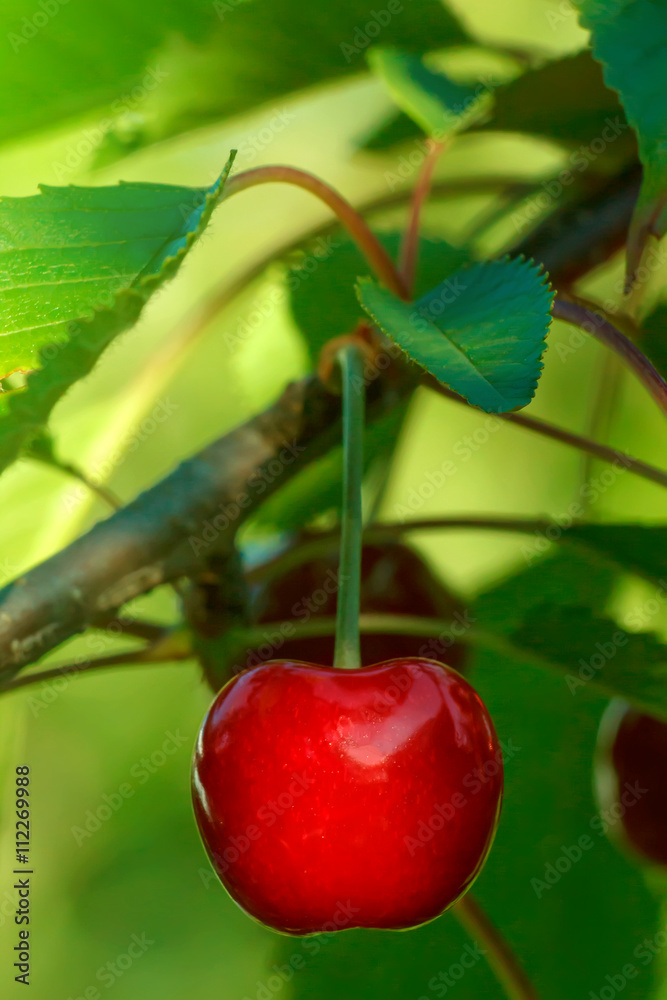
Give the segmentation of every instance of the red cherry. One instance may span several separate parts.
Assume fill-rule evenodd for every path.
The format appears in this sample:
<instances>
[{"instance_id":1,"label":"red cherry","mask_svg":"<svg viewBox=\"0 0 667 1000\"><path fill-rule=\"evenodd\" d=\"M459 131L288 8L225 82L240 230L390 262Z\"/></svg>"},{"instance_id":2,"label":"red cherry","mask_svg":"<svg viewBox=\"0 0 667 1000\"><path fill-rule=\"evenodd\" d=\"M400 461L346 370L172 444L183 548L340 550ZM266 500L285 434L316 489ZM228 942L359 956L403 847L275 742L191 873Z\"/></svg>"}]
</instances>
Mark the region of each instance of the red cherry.
<instances>
[{"instance_id":1,"label":"red cherry","mask_svg":"<svg viewBox=\"0 0 667 1000\"><path fill-rule=\"evenodd\" d=\"M382 544L365 544L362 551L360 609L363 614L397 614L436 618L448 621L456 618L463 629L466 625L465 609L462 604L451 594L418 553L402 543L389 541ZM300 565L258 590L254 597L255 615L259 623L324 616L336 617L338 554L329 555ZM392 658L422 656L443 659L458 670L463 670L466 651L462 642L454 642L447 636L439 636L435 628L433 638L416 638L412 635L390 634L362 634L361 639L361 662L374 663ZM330 637L287 638L274 652L283 659L332 664L334 644ZM249 650L245 658L240 657L239 665L253 666L267 657Z\"/></svg>"},{"instance_id":2,"label":"red cherry","mask_svg":"<svg viewBox=\"0 0 667 1000\"><path fill-rule=\"evenodd\" d=\"M399 659L350 671L303 663L275 660L233 678L216 697L200 731L193 766L193 799L198 826L212 862L232 898L251 915L279 931L302 934L352 927L399 929L414 926L438 916L467 890L486 860L497 825L503 785L501 751L485 705L468 682L450 668L429 659Z\"/></svg>"},{"instance_id":3,"label":"red cherry","mask_svg":"<svg viewBox=\"0 0 667 1000\"><path fill-rule=\"evenodd\" d=\"M608 825L608 833L621 845L660 865L667 866L667 723L647 715L619 700L613 700L607 708L600 725L596 766L596 789L603 819Z\"/></svg>"}]
</instances>

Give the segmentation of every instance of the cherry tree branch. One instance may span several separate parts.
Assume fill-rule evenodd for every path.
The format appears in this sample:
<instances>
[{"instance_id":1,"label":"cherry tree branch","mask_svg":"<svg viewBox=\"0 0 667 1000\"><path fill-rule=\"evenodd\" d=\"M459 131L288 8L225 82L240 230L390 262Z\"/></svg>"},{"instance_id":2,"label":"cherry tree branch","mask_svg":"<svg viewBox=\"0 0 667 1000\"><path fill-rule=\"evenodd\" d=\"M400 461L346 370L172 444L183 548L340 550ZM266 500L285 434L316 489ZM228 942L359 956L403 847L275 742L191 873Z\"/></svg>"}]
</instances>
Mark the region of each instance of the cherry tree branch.
<instances>
[{"instance_id":1,"label":"cherry tree branch","mask_svg":"<svg viewBox=\"0 0 667 1000\"><path fill-rule=\"evenodd\" d=\"M195 572L209 556L230 550L236 529L273 491L307 463L327 451L337 434L341 400L327 393L314 378L289 385L277 402L183 463L172 474L60 552L0 590L0 670L10 672L30 663L135 597L171 580ZM266 464L278 458L281 472L269 472Z\"/></svg>"}]
</instances>

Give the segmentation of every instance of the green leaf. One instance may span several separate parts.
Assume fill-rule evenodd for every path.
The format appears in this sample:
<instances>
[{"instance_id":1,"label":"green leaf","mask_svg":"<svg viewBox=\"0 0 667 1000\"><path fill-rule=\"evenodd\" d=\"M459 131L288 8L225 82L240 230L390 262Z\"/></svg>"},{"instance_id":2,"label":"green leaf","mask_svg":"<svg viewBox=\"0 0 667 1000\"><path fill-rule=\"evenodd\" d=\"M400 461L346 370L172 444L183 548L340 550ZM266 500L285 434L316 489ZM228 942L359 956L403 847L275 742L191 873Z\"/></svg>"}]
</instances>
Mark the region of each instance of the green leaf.
<instances>
[{"instance_id":1,"label":"green leaf","mask_svg":"<svg viewBox=\"0 0 667 1000\"><path fill-rule=\"evenodd\" d=\"M517 258L480 263L456 273L413 304L404 303L372 281L364 280L358 284L358 294L363 307L383 331L390 337L416 362L440 381L486 412L501 413L527 405L533 397L542 366L541 359L549 326L553 295L543 273L532 262Z\"/></svg>"},{"instance_id":2,"label":"green leaf","mask_svg":"<svg viewBox=\"0 0 667 1000\"><path fill-rule=\"evenodd\" d=\"M642 332L641 347L663 376L667 378L667 304L661 303L656 309L642 324Z\"/></svg>"},{"instance_id":3,"label":"green leaf","mask_svg":"<svg viewBox=\"0 0 667 1000\"><path fill-rule=\"evenodd\" d=\"M422 59L398 49L374 48L368 53L368 61L371 68L383 81L398 106L414 120L427 135L440 142L453 132L463 129L484 112L490 103L490 95L482 86L472 87L458 84L441 72L434 72L425 65Z\"/></svg>"},{"instance_id":4,"label":"green leaf","mask_svg":"<svg viewBox=\"0 0 667 1000\"><path fill-rule=\"evenodd\" d=\"M584 149L573 154L570 161L576 175L584 172L591 162L600 163L600 156L612 155L628 158L633 153L634 141L616 93L605 85L601 68L588 50L527 70L517 78L499 86L494 91L494 98L487 121L472 126L476 129L535 135L570 147L583 145L607 135L604 150L591 150L589 156ZM364 148L382 150L418 137L419 131L407 116L402 115L384 124L365 140Z\"/></svg>"},{"instance_id":5,"label":"green leaf","mask_svg":"<svg viewBox=\"0 0 667 1000\"><path fill-rule=\"evenodd\" d=\"M544 604L534 609L511 636L511 645L525 659L534 656L536 666L546 666L561 673L569 691L575 696L590 684L609 696L619 696L646 712L667 719L667 647L653 633L627 633L611 618L594 614L589 607Z\"/></svg>"},{"instance_id":6,"label":"green leaf","mask_svg":"<svg viewBox=\"0 0 667 1000\"><path fill-rule=\"evenodd\" d=\"M667 46L667 5L660 0L579 0L580 21L591 33L594 56L602 63L606 84L618 92L629 122L637 133L640 157L644 170L643 182L628 239L628 275L633 277L643 249L650 232L661 237L667 230L667 214L663 213L667 200L667 89L665 85L665 50Z\"/></svg>"},{"instance_id":7,"label":"green leaf","mask_svg":"<svg viewBox=\"0 0 667 1000\"><path fill-rule=\"evenodd\" d=\"M591 524L587 525L574 525L563 533L564 542L572 542L607 558L616 564L620 569L635 573L667 589L667 527L630 524Z\"/></svg>"},{"instance_id":8,"label":"green leaf","mask_svg":"<svg viewBox=\"0 0 667 1000\"><path fill-rule=\"evenodd\" d=\"M317 364L322 347L329 340L353 330L364 315L354 291L355 283L360 275L366 275L369 271L368 263L352 241L339 236L315 244L305 249L306 255L301 264L290 269L286 278L290 296L290 304L293 317L305 339L313 366ZM466 248L453 246L441 240L421 239L417 283L418 292L424 292L454 272L471 259ZM392 257L396 260L402 240L401 233L379 233L379 238Z\"/></svg>"},{"instance_id":9,"label":"green leaf","mask_svg":"<svg viewBox=\"0 0 667 1000\"><path fill-rule=\"evenodd\" d=\"M64 344L69 338L68 323L91 316L100 309L111 306L120 292L134 285L141 274L157 272L166 256L174 255L181 235L197 224L201 207L219 191L219 182L209 193L201 189L142 183L93 188L69 187L65 188L41 187L41 193L27 198L0 198L0 266L0 378L16 370L26 371L38 367L40 350L47 344Z\"/></svg>"},{"instance_id":10,"label":"green leaf","mask_svg":"<svg viewBox=\"0 0 667 1000\"><path fill-rule=\"evenodd\" d=\"M0 91L13 97L4 103L0 122L0 141L86 114L90 117L60 163L53 162L54 178L59 183L88 152L105 149L102 157L116 154L240 112L326 80L344 77L362 70L364 51L381 36L386 42L420 50L465 44L470 38L453 15L436 0L382 3L372 10L364 0L341 0L328 8L324 19L317 5L305 5L299 0L147 0L139 5L131 0L114 0L114 4L79 4L58 0L9 0L0 6L0 33L6 49L0 64Z\"/></svg>"},{"instance_id":11,"label":"green leaf","mask_svg":"<svg viewBox=\"0 0 667 1000\"><path fill-rule=\"evenodd\" d=\"M116 115L142 115L146 101L163 87L170 72L157 52L168 37L187 38L191 44L203 41L217 22L211 0L148 0L140 5L130 0L114 0L113 4L80 4L59 0L7 0L0 9L0 32L5 50L0 65L0 89L13 98L4 102L0 122L0 141L47 127L108 105L97 119L90 122L79 142L92 149L100 143ZM74 146L68 153L80 161L83 154Z\"/></svg>"},{"instance_id":12,"label":"green leaf","mask_svg":"<svg viewBox=\"0 0 667 1000\"><path fill-rule=\"evenodd\" d=\"M631 133L616 94L605 85L601 69L588 50L550 62L529 71L495 90L496 99L490 121L479 126L485 130L526 133L539 136L571 147L589 143L593 139L602 139L606 149L613 150L618 144L633 145ZM587 158L581 150L578 161L570 160L580 173L600 157L601 151L596 148Z\"/></svg>"},{"instance_id":13,"label":"green leaf","mask_svg":"<svg viewBox=\"0 0 667 1000\"><path fill-rule=\"evenodd\" d=\"M505 751L505 795L499 830L489 859L473 890L495 924L509 940L543 1000L595 996L631 956L636 940L655 934L660 926L657 904L634 868L610 845L595 826L596 808L592 792L591 767L598 723L606 702L592 687L573 699L562 679L488 652L476 653L473 681L489 708ZM464 950L469 941L452 915L446 914L438 920L408 932L354 931L301 940L276 937L276 961L280 967L298 954L305 960L287 987L289 1000L366 1000L373 995L393 1000L431 1000L448 992L459 1000L502 1000L504 995L478 951L476 962ZM609 592L609 570L598 570L568 551L526 571L480 598L474 610L484 628L501 628L507 614L521 618L540 592L558 593L559 588L574 600L591 590L597 602ZM547 864L552 866L584 833L591 837L591 846L577 863L571 863L554 883L541 888ZM628 982L622 994L629 1000L643 1000L650 995L656 962ZM468 968L459 976L462 955Z\"/></svg>"},{"instance_id":14,"label":"green leaf","mask_svg":"<svg viewBox=\"0 0 667 1000\"><path fill-rule=\"evenodd\" d=\"M219 179L209 190L145 184L122 185L112 188L90 188L50 189L35 198L11 199L5 209L5 251L13 281L20 274L23 286L4 289L13 320L3 339L16 338L4 357L5 367L40 360L44 366L29 374L25 388L0 398L0 470L4 469L45 424L52 409L69 387L91 370L102 352L118 334L134 324L151 295L176 273L184 257L206 225L221 196L233 159L233 153Z\"/></svg>"}]
</instances>

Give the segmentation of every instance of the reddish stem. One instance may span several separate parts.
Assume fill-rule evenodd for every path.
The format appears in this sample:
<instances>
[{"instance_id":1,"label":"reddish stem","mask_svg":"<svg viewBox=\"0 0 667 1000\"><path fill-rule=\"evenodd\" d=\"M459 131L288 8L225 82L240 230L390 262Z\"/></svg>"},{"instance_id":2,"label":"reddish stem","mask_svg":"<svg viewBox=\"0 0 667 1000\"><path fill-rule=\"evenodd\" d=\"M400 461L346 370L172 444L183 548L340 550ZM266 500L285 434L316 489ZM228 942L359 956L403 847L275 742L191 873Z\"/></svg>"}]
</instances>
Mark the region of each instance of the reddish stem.
<instances>
[{"instance_id":1,"label":"reddish stem","mask_svg":"<svg viewBox=\"0 0 667 1000\"><path fill-rule=\"evenodd\" d=\"M446 143L441 143L428 139L428 150L418 182L413 193L408 222L401 250L399 269L408 290L412 292L416 274L419 252L419 239L421 216L422 209L430 194L434 170L439 157L446 147Z\"/></svg>"},{"instance_id":2,"label":"reddish stem","mask_svg":"<svg viewBox=\"0 0 667 1000\"><path fill-rule=\"evenodd\" d=\"M409 292L404 280L397 270L387 251L370 228L364 218L354 209L350 203L322 180L307 172L287 166L272 165L257 168L234 175L227 182L224 193L224 200L240 191L265 183L289 183L310 192L326 204L336 215L352 237L379 279L389 289L404 300L409 300Z\"/></svg>"},{"instance_id":3,"label":"reddish stem","mask_svg":"<svg viewBox=\"0 0 667 1000\"><path fill-rule=\"evenodd\" d=\"M642 382L662 410L667 416L667 383L645 355L629 338L601 316L582 305L556 296L553 307L553 316L579 327L610 347L625 360Z\"/></svg>"}]
</instances>

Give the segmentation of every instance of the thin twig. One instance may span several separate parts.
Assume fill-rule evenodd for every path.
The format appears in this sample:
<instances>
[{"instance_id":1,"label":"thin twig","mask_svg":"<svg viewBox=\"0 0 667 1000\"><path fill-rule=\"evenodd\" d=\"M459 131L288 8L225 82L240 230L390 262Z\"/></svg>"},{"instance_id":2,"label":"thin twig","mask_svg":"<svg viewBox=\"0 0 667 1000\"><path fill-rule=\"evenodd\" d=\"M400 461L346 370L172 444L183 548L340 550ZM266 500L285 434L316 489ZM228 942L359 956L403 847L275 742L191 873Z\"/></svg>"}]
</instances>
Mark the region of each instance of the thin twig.
<instances>
[{"instance_id":1,"label":"thin twig","mask_svg":"<svg viewBox=\"0 0 667 1000\"><path fill-rule=\"evenodd\" d=\"M180 662L193 657L191 656L173 656L167 660L149 659L142 659L141 651L135 651L121 654L111 655L80 663L74 663L64 664L40 671L28 674L24 674L0 685L0 694L4 694L27 686L59 678L118 667L130 667L163 666L167 663Z\"/></svg>"},{"instance_id":2,"label":"thin twig","mask_svg":"<svg viewBox=\"0 0 667 1000\"><path fill-rule=\"evenodd\" d=\"M538 995L535 989L510 946L481 907L469 892L451 908L454 915L471 937L483 945L487 962L503 989L509 1000L538 1000Z\"/></svg>"},{"instance_id":3,"label":"thin twig","mask_svg":"<svg viewBox=\"0 0 667 1000\"><path fill-rule=\"evenodd\" d=\"M445 149L447 144L429 139L427 152L418 181L414 189L407 226L401 250L399 269L408 290L411 294L414 285L419 253L420 229L422 209L428 199L431 188L433 175L438 159Z\"/></svg>"},{"instance_id":4,"label":"thin twig","mask_svg":"<svg viewBox=\"0 0 667 1000\"><path fill-rule=\"evenodd\" d=\"M518 413L506 413L498 415L501 419L588 453L604 461L614 464L622 464L628 471L663 486L667 486L667 472L609 446L595 442L578 434L559 427L541 419ZM452 390L441 384L431 377L426 377L423 381L426 386L446 398L469 407L467 401Z\"/></svg>"},{"instance_id":5,"label":"thin twig","mask_svg":"<svg viewBox=\"0 0 667 1000\"><path fill-rule=\"evenodd\" d=\"M557 296L554 301L553 308L554 317L565 321L586 331L611 348L625 360L645 386L663 412L667 417L667 383L650 361L636 345L624 334L604 318L581 304Z\"/></svg>"}]
</instances>

